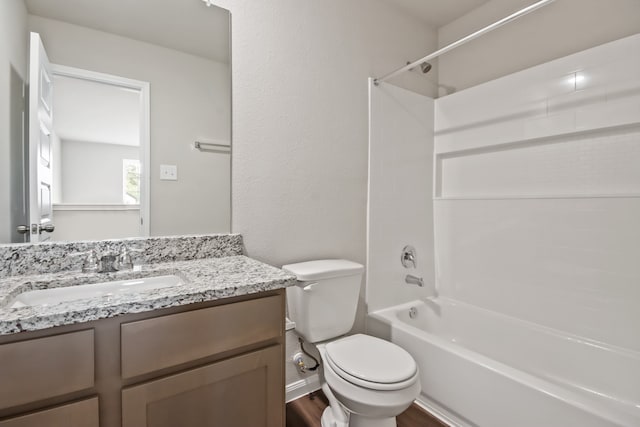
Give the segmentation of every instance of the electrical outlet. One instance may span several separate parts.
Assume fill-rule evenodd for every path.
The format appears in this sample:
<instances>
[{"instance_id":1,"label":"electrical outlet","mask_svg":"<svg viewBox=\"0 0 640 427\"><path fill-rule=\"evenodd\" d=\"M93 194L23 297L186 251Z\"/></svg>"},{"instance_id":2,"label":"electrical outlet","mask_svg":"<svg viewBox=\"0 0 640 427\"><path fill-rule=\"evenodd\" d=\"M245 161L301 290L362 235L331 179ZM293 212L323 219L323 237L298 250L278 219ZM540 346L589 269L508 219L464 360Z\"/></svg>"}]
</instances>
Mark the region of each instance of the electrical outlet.
<instances>
[{"instance_id":1,"label":"electrical outlet","mask_svg":"<svg viewBox=\"0 0 640 427\"><path fill-rule=\"evenodd\" d=\"M160 180L165 180L176 181L178 180L177 173L177 165L160 165Z\"/></svg>"}]
</instances>

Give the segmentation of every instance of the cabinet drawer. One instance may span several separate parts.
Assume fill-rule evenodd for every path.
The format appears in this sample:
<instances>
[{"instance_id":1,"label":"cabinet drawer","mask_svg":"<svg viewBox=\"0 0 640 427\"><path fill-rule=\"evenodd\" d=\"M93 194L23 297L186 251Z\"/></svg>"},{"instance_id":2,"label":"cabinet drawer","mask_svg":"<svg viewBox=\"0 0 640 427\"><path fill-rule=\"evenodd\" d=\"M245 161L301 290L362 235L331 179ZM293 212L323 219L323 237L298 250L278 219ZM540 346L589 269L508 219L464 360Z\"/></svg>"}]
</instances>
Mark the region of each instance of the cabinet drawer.
<instances>
[{"instance_id":1,"label":"cabinet drawer","mask_svg":"<svg viewBox=\"0 0 640 427\"><path fill-rule=\"evenodd\" d=\"M279 295L251 300L134 322L121 325L122 377L129 378L166 368L281 336L283 328L283 297Z\"/></svg>"},{"instance_id":2,"label":"cabinet drawer","mask_svg":"<svg viewBox=\"0 0 640 427\"><path fill-rule=\"evenodd\" d=\"M283 355L282 346L276 345L265 349L238 356L195 369L122 390L122 427L193 427L197 426L252 427L282 427L284 423L284 412Z\"/></svg>"},{"instance_id":3,"label":"cabinet drawer","mask_svg":"<svg viewBox=\"0 0 640 427\"><path fill-rule=\"evenodd\" d=\"M0 409L4 409L94 387L94 333L92 329L76 332L0 345Z\"/></svg>"},{"instance_id":4,"label":"cabinet drawer","mask_svg":"<svg viewBox=\"0 0 640 427\"><path fill-rule=\"evenodd\" d=\"M99 427L99 414L98 397L62 406L0 421L0 427L32 427L36 426L57 427Z\"/></svg>"}]
</instances>

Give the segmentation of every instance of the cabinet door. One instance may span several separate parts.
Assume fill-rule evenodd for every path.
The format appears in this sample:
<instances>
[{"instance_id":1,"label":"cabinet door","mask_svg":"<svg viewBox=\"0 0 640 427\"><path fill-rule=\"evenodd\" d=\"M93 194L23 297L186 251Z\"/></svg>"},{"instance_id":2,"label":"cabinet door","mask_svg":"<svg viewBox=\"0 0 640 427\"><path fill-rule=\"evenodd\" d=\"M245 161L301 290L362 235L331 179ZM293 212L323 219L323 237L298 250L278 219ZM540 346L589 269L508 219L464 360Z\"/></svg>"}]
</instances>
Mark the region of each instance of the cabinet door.
<instances>
[{"instance_id":1,"label":"cabinet door","mask_svg":"<svg viewBox=\"0 0 640 427\"><path fill-rule=\"evenodd\" d=\"M76 427L99 427L99 416L98 397L65 405L50 409L37 412L0 421L0 427L67 427L71 426Z\"/></svg>"},{"instance_id":2,"label":"cabinet door","mask_svg":"<svg viewBox=\"0 0 640 427\"><path fill-rule=\"evenodd\" d=\"M0 409L4 409L88 389L94 386L95 371L94 366L94 330L89 330L81 331L10 343L0 345Z\"/></svg>"},{"instance_id":3,"label":"cabinet door","mask_svg":"<svg viewBox=\"0 0 640 427\"><path fill-rule=\"evenodd\" d=\"M123 427L284 427L284 402L283 353L280 344L265 349L238 356L202 367L125 389L122 393L122 407Z\"/></svg>"}]
</instances>

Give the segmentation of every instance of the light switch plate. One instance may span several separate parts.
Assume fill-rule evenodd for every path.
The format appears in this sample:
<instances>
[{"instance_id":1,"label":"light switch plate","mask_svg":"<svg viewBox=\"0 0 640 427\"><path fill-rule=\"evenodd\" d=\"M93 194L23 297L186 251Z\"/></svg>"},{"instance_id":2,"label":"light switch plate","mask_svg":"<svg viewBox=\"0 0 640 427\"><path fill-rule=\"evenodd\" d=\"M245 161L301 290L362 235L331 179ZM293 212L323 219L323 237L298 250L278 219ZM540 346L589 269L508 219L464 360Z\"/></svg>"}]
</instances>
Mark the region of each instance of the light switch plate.
<instances>
[{"instance_id":1,"label":"light switch plate","mask_svg":"<svg viewBox=\"0 0 640 427\"><path fill-rule=\"evenodd\" d=\"M177 165L160 165L160 180L165 180L176 181L178 180L177 173Z\"/></svg>"}]
</instances>

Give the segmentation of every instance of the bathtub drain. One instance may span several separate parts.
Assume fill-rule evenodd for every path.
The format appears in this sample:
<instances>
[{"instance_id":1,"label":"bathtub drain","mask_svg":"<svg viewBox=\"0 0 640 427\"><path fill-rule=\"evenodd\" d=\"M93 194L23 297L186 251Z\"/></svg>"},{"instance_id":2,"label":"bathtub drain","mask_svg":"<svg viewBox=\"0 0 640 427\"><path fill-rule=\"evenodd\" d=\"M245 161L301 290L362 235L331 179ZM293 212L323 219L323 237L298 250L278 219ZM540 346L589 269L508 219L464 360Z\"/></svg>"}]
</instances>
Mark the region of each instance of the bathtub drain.
<instances>
[{"instance_id":1,"label":"bathtub drain","mask_svg":"<svg viewBox=\"0 0 640 427\"><path fill-rule=\"evenodd\" d=\"M409 316L412 320L413 319L417 316L418 313L416 307L411 307L409 310Z\"/></svg>"}]
</instances>

